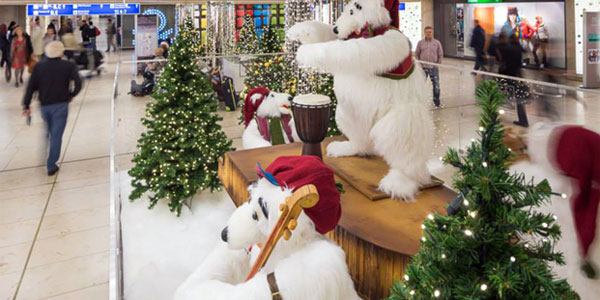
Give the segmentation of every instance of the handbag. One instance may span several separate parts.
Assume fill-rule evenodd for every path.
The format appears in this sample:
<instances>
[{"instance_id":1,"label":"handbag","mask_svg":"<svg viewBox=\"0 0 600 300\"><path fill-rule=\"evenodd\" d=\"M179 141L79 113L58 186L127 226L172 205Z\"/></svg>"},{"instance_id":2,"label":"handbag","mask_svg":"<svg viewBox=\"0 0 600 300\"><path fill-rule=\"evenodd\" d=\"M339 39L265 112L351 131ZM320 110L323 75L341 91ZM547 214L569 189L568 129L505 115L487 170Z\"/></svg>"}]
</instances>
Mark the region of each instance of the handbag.
<instances>
[{"instance_id":1,"label":"handbag","mask_svg":"<svg viewBox=\"0 0 600 300\"><path fill-rule=\"evenodd\" d=\"M95 36L99 36L101 33L99 29L97 28L99 27L95 27Z\"/></svg>"},{"instance_id":2,"label":"handbag","mask_svg":"<svg viewBox=\"0 0 600 300\"><path fill-rule=\"evenodd\" d=\"M34 57L34 55L31 55L30 59L28 61L27 66L27 70L29 74L32 74L35 66L38 62Z\"/></svg>"}]
</instances>

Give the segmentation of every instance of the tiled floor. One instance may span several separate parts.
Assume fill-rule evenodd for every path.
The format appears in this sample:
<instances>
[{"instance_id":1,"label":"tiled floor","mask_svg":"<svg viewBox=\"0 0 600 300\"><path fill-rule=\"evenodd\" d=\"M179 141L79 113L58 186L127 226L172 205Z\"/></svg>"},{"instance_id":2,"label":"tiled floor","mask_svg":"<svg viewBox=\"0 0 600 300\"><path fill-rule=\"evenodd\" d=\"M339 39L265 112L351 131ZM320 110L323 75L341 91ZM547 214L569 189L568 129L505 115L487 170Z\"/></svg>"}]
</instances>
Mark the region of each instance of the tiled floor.
<instances>
[{"instance_id":1,"label":"tiled floor","mask_svg":"<svg viewBox=\"0 0 600 300\"><path fill-rule=\"evenodd\" d=\"M110 54L106 74L85 81L84 89L71 105L69 118L63 141L60 173L51 177L46 176L43 164L43 123L35 107L31 127L27 126L20 114L20 103L24 88L17 88L4 82L0 83L0 179L0 299L108 299L109 196L110 95L112 91L117 55ZM441 156L448 146L464 146L475 134L478 110L473 105L474 80L470 74L449 70L441 70L442 101L447 108L432 111L436 126L438 141L431 157ZM146 99L132 97L127 94L132 76L132 66L123 66L118 78L119 97L116 103L115 128L116 171L129 169L132 155L136 150L136 141L143 128L138 120L144 113ZM578 95L587 102L585 107L571 96L566 100L558 100L563 118L596 128L600 125L598 96ZM241 148L242 127L236 123L240 112L222 112L224 130L234 142L234 147ZM451 168L438 168L436 173L447 180L452 173ZM470 63L448 60L445 62L468 67ZM510 122L515 114L510 112L504 117ZM532 110L531 120L537 120L536 111ZM123 58L128 59L131 54L123 54Z\"/></svg>"}]
</instances>

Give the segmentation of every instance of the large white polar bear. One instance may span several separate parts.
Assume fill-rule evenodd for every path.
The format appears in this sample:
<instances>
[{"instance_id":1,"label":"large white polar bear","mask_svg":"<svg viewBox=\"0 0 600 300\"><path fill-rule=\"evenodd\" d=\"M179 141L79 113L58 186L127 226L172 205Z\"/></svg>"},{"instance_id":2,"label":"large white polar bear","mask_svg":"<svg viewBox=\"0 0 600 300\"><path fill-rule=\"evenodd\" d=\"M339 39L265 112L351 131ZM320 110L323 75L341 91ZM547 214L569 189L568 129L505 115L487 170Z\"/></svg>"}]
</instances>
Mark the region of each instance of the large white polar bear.
<instances>
[{"instance_id":1,"label":"large white polar bear","mask_svg":"<svg viewBox=\"0 0 600 300\"><path fill-rule=\"evenodd\" d=\"M434 127L428 108L428 99L423 72L413 61L409 41L406 36L390 25L392 20L386 6L397 11L397 6L384 4L383 0L355 0L348 3L334 26L313 21L301 22L288 30L288 38L305 43L298 49L296 59L300 66L308 66L333 74L335 92L338 102L335 118L338 126L349 140L344 142L332 142L327 148L327 155L333 157L377 154L383 156L391 170L379 183L379 189L395 197L412 201L420 185L430 183L431 177L426 165L433 145Z\"/></svg>"},{"instance_id":2,"label":"large white polar bear","mask_svg":"<svg viewBox=\"0 0 600 300\"><path fill-rule=\"evenodd\" d=\"M222 233L223 240L197 269L176 291L174 300L237 300L268 300L275 299L296 300L359 300L348 271L343 250L322 235L333 229L341 216L340 194L336 187L332 171L316 156L279 157L264 171L258 167L259 181L249 187L250 199L235 210ZM288 241L281 239L273 251L266 265L251 280L244 281L260 250L256 244L263 242L275 226L281 213L278 207L294 190L308 184L316 185L320 199L316 206L305 210L298 218L296 227Z\"/></svg>"}]
</instances>

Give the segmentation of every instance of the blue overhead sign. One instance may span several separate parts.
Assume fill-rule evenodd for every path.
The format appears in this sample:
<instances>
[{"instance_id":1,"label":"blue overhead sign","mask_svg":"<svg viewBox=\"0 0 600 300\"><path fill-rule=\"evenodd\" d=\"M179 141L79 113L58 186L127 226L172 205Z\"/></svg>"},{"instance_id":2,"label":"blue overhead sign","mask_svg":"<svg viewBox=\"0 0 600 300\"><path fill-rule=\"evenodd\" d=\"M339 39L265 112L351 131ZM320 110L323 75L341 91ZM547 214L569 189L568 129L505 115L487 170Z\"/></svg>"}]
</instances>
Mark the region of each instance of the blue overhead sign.
<instances>
[{"instance_id":1,"label":"blue overhead sign","mask_svg":"<svg viewBox=\"0 0 600 300\"><path fill-rule=\"evenodd\" d=\"M140 14L140 4L120 3L115 3L111 4L27 4L27 16L47 16L70 15L108 15L121 14L125 15Z\"/></svg>"}]
</instances>

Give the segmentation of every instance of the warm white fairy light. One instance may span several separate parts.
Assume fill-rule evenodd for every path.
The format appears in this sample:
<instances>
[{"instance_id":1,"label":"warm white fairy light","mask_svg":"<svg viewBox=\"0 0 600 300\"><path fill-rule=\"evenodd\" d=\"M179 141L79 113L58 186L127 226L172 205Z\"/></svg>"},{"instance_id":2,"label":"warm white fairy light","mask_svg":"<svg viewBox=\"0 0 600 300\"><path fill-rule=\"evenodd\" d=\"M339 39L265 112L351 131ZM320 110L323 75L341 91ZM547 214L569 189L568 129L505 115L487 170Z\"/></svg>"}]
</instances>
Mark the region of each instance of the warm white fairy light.
<instances>
[{"instance_id":1,"label":"warm white fairy light","mask_svg":"<svg viewBox=\"0 0 600 300\"><path fill-rule=\"evenodd\" d=\"M410 295L414 295L415 293L414 289L413 291L412 289L409 293Z\"/></svg>"},{"instance_id":2,"label":"warm white fairy light","mask_svg":"<svg viewBox=\"0 0 600 300\"><path fill-rule=\"evenodd\" d=\"M483 131L482 132L486 129L482 126L480 126L479 129L479 131Z\"/></svg>"},{"instance_id":3,"label":"warm white fairy light","mask_svg":"<svg viewBox=\"0 0 600 300\"><path fill-rule=\"evenodd\" d=\"M474 235L473 234L471 230L468 229L464 231L465 235L470 236Z\"/></svg>"},{"instance_id":4,"label":"warm white fairy light","mask_svg":"<svg viewBox=\"0 0 600 300\"><path fill-rule=\"evenodd\" d=\"M475 139L473 138L471 138L471 142L475 142Z\"/></svg>"},{"instance_id":5,"label":"warm white fairy light","mask_svg":"<svg viewBox=\"0 0 600 300\"><path fill-rule=\"evenodd\" d=\"M548 226L548 224L546 223L542 223L542 227L545 228L549 227Z\"/></svg>"},{"instance_id":6,"label":"warm white fairy light","mask_svg":"<svg viewBox=\"0 0 600 300\"><path fill-rule=\"evenodd\" d=\"M517 259L513 256L511 256L510 259L511 262L515 262L516 260Z\"/></svg>"},{"instance_id":7,"label":"warm white fairy light","mask_svg":"<svg viewBox=\"0 0 600 300\"><path fill-rule=\"evenodd\" d=\"M484 162L482 163L483 167L487 167L488 166L487 162Z\"/></svg>"},{"instance_id":8,"label":"warm white fairy light","mask_svg":"<svg viewBox=\"0 0 600 300\"><path fill-rule=\"evenodd\" d=\"M464 199L463 203L465 206L469 206L469 201L465 199Z\"/></svg>"},{"instance_id":9,"label":"warm white fairy light","mask_svg":"<svg viewBox=\"0 0 600 300\"><path fill-rule=\"evenodd\" d=\"M409 281L409 276L405 274L404 277L405 281Z\"/></svg>"},{"instance_id":10,"label":"warm white fairy light","mask_svg":"<svg viewBox=\"0 0 600 300\"><path fill-rule=\"evenodd\" d=\"M564 200L565 199L567 198L567 195L564 193L562 193L561 196Z\"/></svg>"},{"instance_id":11,"label":"warm white fairy light","mask_svg":"<svg viewBox=\"0 0 600 300\"><path fill-rule=\"evenodd\" d=\"M553 215L553 219L556 221L558 218L556 215Z\"/></svg>"},{"instance_id":12,"label":"warm white fairy light","mask_svg":"<svg viewBox=\"0 0 600 300\"><path fill-rule=\"evenodd\" d=\"M440 291L436 289L434 292L434 297L436 297L436 298L440 296L441 292Z\"/></svg>"},{"instance_id":13,"label":"warm white fairy light","mask_svg":"<svg viewBox=\"0 0 600 300\"><path fill-rule=\"evenodd\" d=\"M443 157L440 156L439 159L441 161L443 161Z\"/></svg>"},{"instance_id":14,"label":"warm white fairy light","mask_svg":"<svg viewBox=\"0 0 600 300\"><path fill-rule=\"evenodd\" d=\"M431 220L434 220L434 217L431 213L427 215L427 218Z\"/></svg>"},{"instance_id":15,"label":"warm white fairy light","mask_svg":"<svg viewBox=\"0 0 600 300\"><path fill-rule=\"evenodd\" d=\"M423 237L420 239L424 242L427 240L425 239L427 238Z\"/></svg>"},{"instance_id":16,"label":"warm white fairy light","mask_svg":"<svg viewBox=\"0 0 600 300\"><path fill-rule=\"evenodd\" d=\"M505 112L503 109L500 109L499 112L499 114L503 115Z\"/></svg>"},{"instance_id":17,"label":"warm white fairy light","mask_svg":"<svg viewBox=\"0 0 600 300\"><path fill-rule=\"evenodd\" d=\"M477 213L475 211L471 211L473 212L470 212L470 216L473 218L475 218Z\"/></svg>"},{"instance_id":18,"label":"warm white fairy light","mask_svg":"<svg viewBox=\"0 0 600 300\"><path fill-rule=\"evenodd\" d=\"M423 224L421 224L421 228L424 229L427 227Z\"/></svg>"},{"instance_id":19,"label":"warm white fairy light","mask_svg":"<svg viewBox=\"0 0 600 300\"><path fill-rule=\"evenodd\" d=\"M446 259L446 255L444 254L442 254L441 257L442 259Z\"/></svg>"},{"instance_id":20,"label":"warm white fairy light","mask_svg":"<svg viewBox=\"0 0 600 300\"><path fill-rule=\"evenodd\" d=\"M482 292L483 291L486 291L487 289L487 285L485 284L481 284L480 288Z\"/></svg>"}]
</instances>

